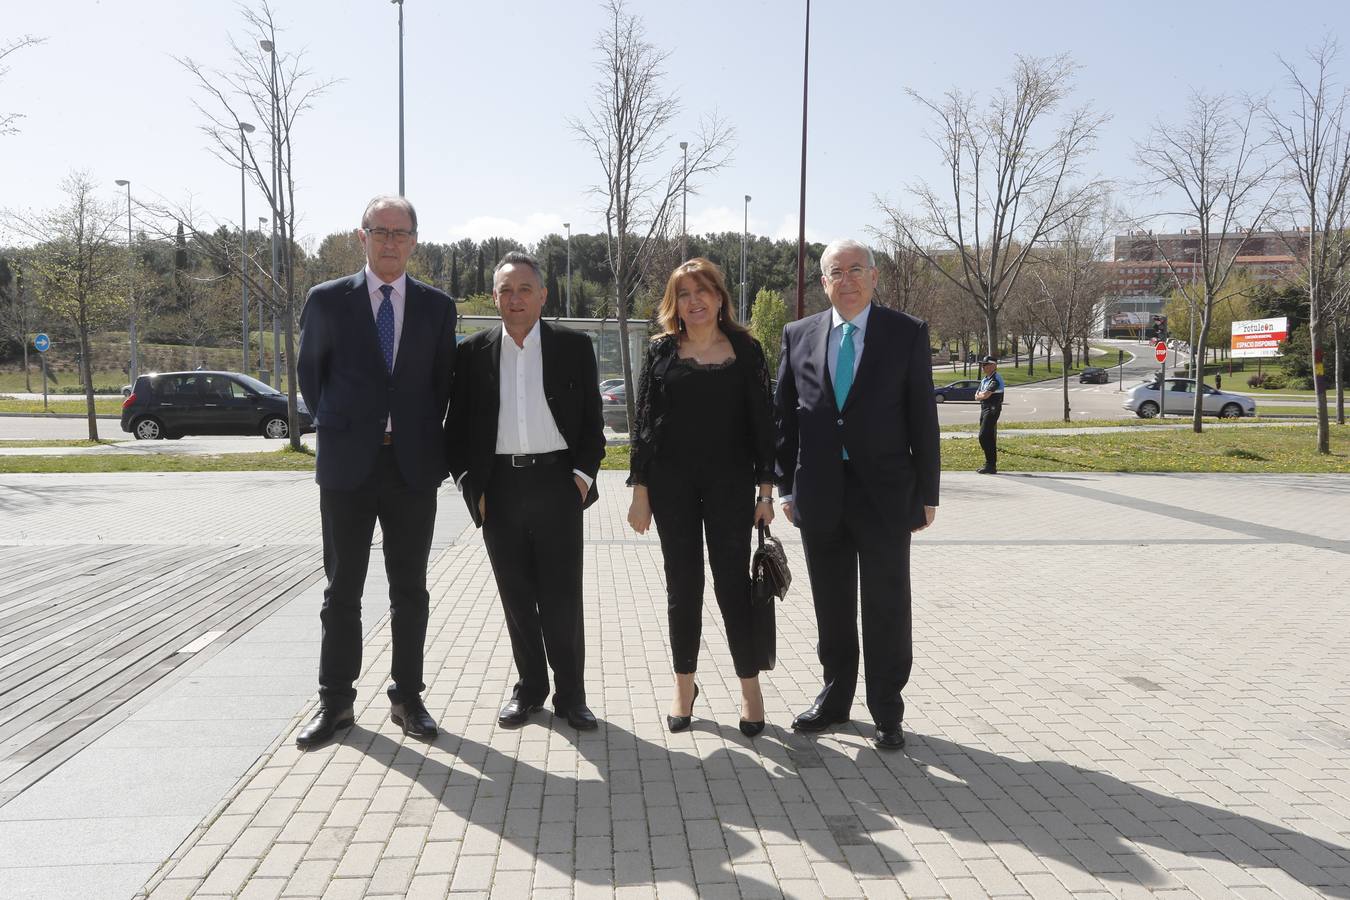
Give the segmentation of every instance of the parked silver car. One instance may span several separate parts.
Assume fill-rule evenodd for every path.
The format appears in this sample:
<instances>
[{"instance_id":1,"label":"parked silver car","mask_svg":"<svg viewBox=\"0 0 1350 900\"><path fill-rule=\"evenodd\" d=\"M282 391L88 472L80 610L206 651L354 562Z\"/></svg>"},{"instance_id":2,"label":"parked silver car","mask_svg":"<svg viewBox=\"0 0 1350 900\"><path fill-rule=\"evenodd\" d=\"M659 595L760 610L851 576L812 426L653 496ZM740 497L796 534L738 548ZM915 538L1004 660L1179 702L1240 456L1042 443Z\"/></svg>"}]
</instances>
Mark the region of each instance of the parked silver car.
<instances>
[{"instance_id":1,"label":"parked silver car","mask_svg":"<svg viewBox=\"0 0 1350 900\"><path fill-rule=\"evenodd\" d=\"M1203 414L1229 418L1256 415L1256 403L1251 397L1219 391L1208 385L1203 385ZM1155 380L1140 384L1130 390L1122 404L1124 408L1143 418L1157 417L1164 408L1162 393L1159 389L1159 382ZM1182 414L1192 411L1194 404L1194 382L1184 378L1169 378L1163 382L1166 392L1165 407L1168 414Z\"/></svg>"}]
</instances>

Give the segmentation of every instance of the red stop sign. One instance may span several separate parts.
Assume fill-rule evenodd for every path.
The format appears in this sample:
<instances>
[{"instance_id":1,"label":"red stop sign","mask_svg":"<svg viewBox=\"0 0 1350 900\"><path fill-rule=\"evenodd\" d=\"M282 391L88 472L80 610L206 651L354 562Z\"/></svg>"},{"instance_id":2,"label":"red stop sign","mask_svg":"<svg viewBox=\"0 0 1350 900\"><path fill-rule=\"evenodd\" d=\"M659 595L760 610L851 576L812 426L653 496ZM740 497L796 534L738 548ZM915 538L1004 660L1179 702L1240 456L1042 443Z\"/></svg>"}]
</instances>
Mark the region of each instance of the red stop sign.
<instances>
[{"instance_id":1,"label":"red stop sign","mask_svg":"<svg viewBox=\"0 0 1350 900\"><path fill-rule=\"evenodd\" d=\"M1168 354L1168 349L1165 343L1160 342L1155 345L1155 359L1160 363L1165 362Z\"/></svg>"}]
</instances>

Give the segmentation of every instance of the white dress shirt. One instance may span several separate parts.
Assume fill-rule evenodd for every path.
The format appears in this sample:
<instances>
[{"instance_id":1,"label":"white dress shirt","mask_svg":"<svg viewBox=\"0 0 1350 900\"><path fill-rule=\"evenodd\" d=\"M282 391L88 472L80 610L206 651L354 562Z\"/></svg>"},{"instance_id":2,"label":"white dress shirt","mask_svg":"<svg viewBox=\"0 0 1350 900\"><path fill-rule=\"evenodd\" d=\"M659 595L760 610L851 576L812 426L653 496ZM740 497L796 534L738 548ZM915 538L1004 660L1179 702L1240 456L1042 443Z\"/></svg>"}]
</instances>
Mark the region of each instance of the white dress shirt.
<instances>
[{"instance_id":1,"label":"white dress shirt","mask_svg":"<svg viewBox=\"0 0 1350 900\"><path fill-rule=\"evenodd\" d=\"M406 291L406 273L401 274L392 282L383 282L367 264L365 268L365 278L370 298L372 317L378 322L378 311L383 299L382 285L388 284L393 288L390 299L394 314L394 339L393 358L396 362L404 319ZM390 433L392 429L391 418L386 419L386 433Z\"/></svg>"},{"instance_id":2,"label":"white dress shirt","mask_svg":"<svg viewBox=\"0 0 1350 900\"><path fill-rule=\"evenodd\" d=\"M831 307L832 327L827 342L827 364L832 381L836 379L837 363L842 337L842 326L846 320L841 315L837 309ZM856 375L864 349L864 338L871 307L870 303L850 321L854 328L852 339L854 350L854 361L853 374Z\"/></svg>"},{"instance_id":3,"label":"white dress shirt","mask_svg":"<svg viewBox=\"0 0 1350 900\"><path fill-rule=\"evenodd\" d=\"M537 320L520 347L503 326L499 370L499 411L495 453L500 454L540 454L569 449L566 441L557 426L545 395L540 330L540 325ZM593 479L585 473L574 469L589 487Z\"/></svg>"}]
</instances>

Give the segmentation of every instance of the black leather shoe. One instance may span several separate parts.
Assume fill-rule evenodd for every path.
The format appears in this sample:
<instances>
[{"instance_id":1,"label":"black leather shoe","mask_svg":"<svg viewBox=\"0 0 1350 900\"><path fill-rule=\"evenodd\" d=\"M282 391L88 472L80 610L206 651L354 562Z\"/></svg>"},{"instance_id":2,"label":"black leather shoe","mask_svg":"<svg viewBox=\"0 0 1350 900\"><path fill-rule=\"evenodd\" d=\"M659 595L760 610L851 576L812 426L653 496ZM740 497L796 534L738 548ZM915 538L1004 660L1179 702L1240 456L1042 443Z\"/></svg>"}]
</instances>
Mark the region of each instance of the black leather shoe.
<instances>
[{"instance_id":1,"label":"black leather shoe","mask_svg":"<svg viewBox=\"0 0 1350 900\"><path fill-rule=\"evenodd\" d=\"M301 729L296 738L296 746L303 750L309 750L321 745L332 739L339 728L346 728L354 724L353 707L332 707L321 704L312 719Z\"/></svg>"},{"instance_id":2,"label":"black leather shoe","mask_svg":"<svg viewBox=\"0 0 1350 900\"><path fill-rule=\"evenodd\" d=\"M824 731L833 725L849 722L849 716L830 712L823 709L818 705L814 705L806 711L796 717L793 721L793 730L815 733Z\"/></svg>"},{"instance_id":3,"label":"black leather shoe","mask_svg":"<svg viewBox=\"0 0 1350 900\"><path fill-rule=\"evenodd\" d=\"M677 733L686 730L691 726L693 706L699 694L699 686L695 683L693 695L690 704L689 714L680 716L667 715L666 719L669 733Z\"/></svg>"},{"instance_id":4,"label":"black leather shoe","mask_svg":"<svg viewBox=\"0 0 1350 900\"><path fill-rule=\"evenodd\" d=\"M997 470L998 469L986 466L980 468L976 470L977 474L997 474Z\"/></svg>"},{"instance_id":5,"label":"black leather shoe","mask_svg":"<svg viewBox=\"0 0 1350 900\"><path fill-rule=\"evenodd\" d=\"M437 725L426 709L419 697L410 700L392 701L390 717L396 724L400 725L405 735L417 738L428 739L434 738L438 732Z\"/></svg>"},{"instance_id":6,"label":"black leather shoe","mask_svg":"<svg viewBox=\"0 0 1350 900\"><path fill-rule=\"evenodd\" d=\"M760 734L764 729L766 724L765 720L753 721L742 719L739 722L739 729L746 737L753 738Z\"/></svg>"},{"instance_id":7,"label":"black leather shoe","mask_svg":"<svg viewBox=\"0 0 1350 900\"><path fill-rule=\"evenodd\" d=\"M886 728L877 726L873 740L877 750L898 750L904 747L905 741L901 728L897 725L893 728Z\"/></svg>"},{"instance_id":8,"label":"black leather shoe","mask_svg":"<svg viewBox=\"0 0 1350 900\"><path fill-rule=\"evenodd\" d=\"M595 730L598 726L598 720L585 704L579 704L567 710L555 709L555 715L566 718L569 725L578 730Z\"/></svg>"},{"instance_id":9,"label":"black leather shoe","mask_svg":"<svg viewBox=\"0 0 1350 900\"><path fill-rule=\"evenodd\" d=\"M500 711L497 724L505 728L518 728L523 726L527 721L531 713L543 709L541 704L528 703L518 698L513 697Z\"/></svg>"}]
</instances>

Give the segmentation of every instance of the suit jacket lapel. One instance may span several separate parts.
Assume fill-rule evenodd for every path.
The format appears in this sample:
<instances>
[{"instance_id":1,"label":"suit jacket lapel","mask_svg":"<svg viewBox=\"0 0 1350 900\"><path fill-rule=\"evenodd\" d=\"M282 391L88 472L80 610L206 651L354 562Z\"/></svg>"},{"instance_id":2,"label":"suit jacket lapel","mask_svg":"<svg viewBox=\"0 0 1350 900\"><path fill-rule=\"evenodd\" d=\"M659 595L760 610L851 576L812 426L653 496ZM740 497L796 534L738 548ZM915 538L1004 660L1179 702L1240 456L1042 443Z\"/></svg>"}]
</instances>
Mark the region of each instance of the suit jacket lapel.
<instances>
[{"instance_id":1,"label":"suit jacket lapel","mask_svg":"<svg viewBox=\"0 0 1350 900\"><path fill-rule=\"evenodd\" d=\"M543 390L556 427L561 431L562 418L559 414L556 388L560 379L561 360L558 359L558 348L556 344L556 335L549 324L541 320L539 324Z\"/></svg>"},{"instance_id":2,"label":"suit jacket lapel","mask_svg":"<svg viewBox=\"0 0 1350 900\"><path fill-rule=\"evenodd\" d=\"M374 316L370 307L370 298L364 271L353 276L348 297L350 315L361 342L365 344L373 355L373 362L379 372L387 374L382 351L380 347Z\"/></svg>"},{"instance_id":3,"label":"suit jacket lapel","mask_svg":"<svg viewBox=\"0 0 1350 900\"><path fill-rule=\"evenodd\" d=\"M484 401L488 413L487 418L493 427L492 446L496 447L496 429L500 408L500 372L501 344L504 334L503 326L499 324L491 329L485 342L486 356L486 370L482 373L485 386Z\"/></svg>"},{"instance_id":4,"label":"suit jacket lapel","mask_svg":"<svg viewBox=\"0 0 1350 900\"><path fill-rule=\"evenodd\" d=\"M408 356L416 352L417 342L414 338L424 332L422 326L424 307L421 294L421 286L410 277L407 277L405 290L403 324L399 339L393 374L395 377L412 363L404 364Z\"/></svg>"},{"instance_id":5,"label":"suit jacket lapel","mask_svg":"<svg viewBox=\"0 0 1350 900\"><path fill-rule=\"evenodd\" d=\"M819 326L821 333L813 334L811 348L811 360L819 372L822 389L831 405L835 404L834 390L828 367L828 346L832 331L832 313L828 310L819 315Z\"/></svg>"},{"instance_id":6,"label":"suit jacket lapel","mask_svg":"<svg viewBox=\"0 0 1350 900\"><path fill-rule=\"evenodd\" d=\"M877 315L877 311L874 306L868 316L867 327L864 332L862 357L858 363L854 378L844 405L845 412L853 405L859 392L865 388L871 372L879 365L884 340L879 333L885 326L883 317ZM866 348L870 345L873 350L869 353Z\"/></svg>"}]
</instances>

